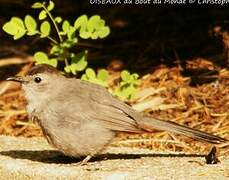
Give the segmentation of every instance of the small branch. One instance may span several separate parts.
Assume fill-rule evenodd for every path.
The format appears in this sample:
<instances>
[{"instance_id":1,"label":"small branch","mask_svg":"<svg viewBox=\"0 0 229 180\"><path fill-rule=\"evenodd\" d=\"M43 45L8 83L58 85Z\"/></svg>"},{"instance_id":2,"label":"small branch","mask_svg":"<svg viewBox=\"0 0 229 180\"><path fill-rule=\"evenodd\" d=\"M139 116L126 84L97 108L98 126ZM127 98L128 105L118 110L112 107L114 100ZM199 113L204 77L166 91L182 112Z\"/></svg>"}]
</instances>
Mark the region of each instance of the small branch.
<instances>
[{"instance_id":1,"label":"small branch","mask_svg":"<svg viewBox=\"0 0 229 180\"><path fill-rule=\"evenodd\" d=\"M59 38L60 43L64 42L63 41L61 34L60 36L60 31L52 15L45 6L46 5L43 5L43 9L45 10L52 22L56 30L57 34ZM68 66L69 65L67 57L65 55L64 61L66 66ZM55 44L58 44L56 41ZM51 41L50 37L49 38ZM52 40L53 42L53 39Z\"/></svg>"},{"instance_id":2,"label":"small branch","mask_svg":"<svg viewBox=\"0 0 229 180\"><path fill-rule=\"evenodd\" d=\"M55 44L59 44L58 43L56 40L49 36L47 36L48 39ZM39 35L41 35L41 32L38 32Z\"/></svg>"},{"instance_id":3,"label":"small branch","mask_svg":"<svg viewBox=\"0 0 229 180\"><path fill-rule=\"evenodd\" d=\"M58 42L49 36L47 38L55 44L58 44Z\"/></svg>"},{"instance_id":4,"label":"small branch","mask_svg":"<svg viewBox=\"0 0 229 180\"><path fill-rule=\"evenodd\" d=\"M69 66L67 59L68 58L64 58L65 66Z\"/></svg>"},{"instance_id":5,"label":"small branch","mask_svg":"<svg viewBox=\"0 0 229 180\"><path fill-rule=\"evenodd\" d=\"M60 31L54 19L51 14L43 4L44 11L45 10L52 22L57 32L60 42L63 42L63 40L60 34Z\"/></svg>"}]
</instances>

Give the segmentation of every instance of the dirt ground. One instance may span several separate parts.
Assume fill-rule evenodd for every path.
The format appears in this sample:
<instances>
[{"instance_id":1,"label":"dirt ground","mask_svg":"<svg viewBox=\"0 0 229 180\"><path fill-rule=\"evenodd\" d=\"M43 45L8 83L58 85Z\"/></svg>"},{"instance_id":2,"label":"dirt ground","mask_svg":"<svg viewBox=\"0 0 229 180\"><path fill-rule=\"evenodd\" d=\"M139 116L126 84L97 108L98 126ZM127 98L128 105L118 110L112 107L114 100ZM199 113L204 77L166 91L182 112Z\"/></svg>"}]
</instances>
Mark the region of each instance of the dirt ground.
<instances>
[{"instance_id":1,"label":"dirt ground","mask_svg":"<svg viewBox=\"0 0 229 180\"><path fill-rule=\"evenodd\" d=\"M229 158L225 156L220 157L220 163L216 164L207 165L203 154L195 154L153 151L139 148L124 148L110 147L104 152L86 165L82 166L77 166L78 159L73 159L63 156L57 151L51 148L43 138L21 138L2 136L0 138L0 171L1 175L0 179L14 179L18 180L35 179L98 179L110 180L115 179L123 180L133 179L177 180L189 179L196 180L225 180L229 178Z\"/></svg>"}]
</instances>

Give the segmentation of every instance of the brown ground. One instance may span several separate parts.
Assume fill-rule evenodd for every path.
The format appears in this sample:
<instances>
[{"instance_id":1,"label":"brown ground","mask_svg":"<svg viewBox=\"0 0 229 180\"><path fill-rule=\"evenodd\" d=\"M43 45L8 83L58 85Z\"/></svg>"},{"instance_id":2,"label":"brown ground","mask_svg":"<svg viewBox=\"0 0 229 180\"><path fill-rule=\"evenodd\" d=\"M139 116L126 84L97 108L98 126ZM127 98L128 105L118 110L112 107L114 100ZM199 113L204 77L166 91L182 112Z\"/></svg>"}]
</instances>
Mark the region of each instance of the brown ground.
<instances>
[{"instance_id":1,"label":"brown ground","mask_svg":"<svg viewBox=\"0 0 229 180\"><path fill-rule=\"evenodd\" d=\"M3 180L8 179L25 180L29 179L38 180L43 179L73 180L77 179L83 180L88 179L99 180L103 179L112 180L114 179L123 180L154 179L159 180L181 180L185 179L198 180L225 180L229 178L229 158L225 156L220 157L220 163L209 165L205 163L205 159L203 155L195 154L176 153L168 151L156 151L136 148L114 147L109 147L106 152L105 152L93 159L87 165L81 166L77 166L78 159L74 159L65 157L55 150L51 148L43 138L20 138L0 136L0 179Z\"/></svg>"}]
</instances>

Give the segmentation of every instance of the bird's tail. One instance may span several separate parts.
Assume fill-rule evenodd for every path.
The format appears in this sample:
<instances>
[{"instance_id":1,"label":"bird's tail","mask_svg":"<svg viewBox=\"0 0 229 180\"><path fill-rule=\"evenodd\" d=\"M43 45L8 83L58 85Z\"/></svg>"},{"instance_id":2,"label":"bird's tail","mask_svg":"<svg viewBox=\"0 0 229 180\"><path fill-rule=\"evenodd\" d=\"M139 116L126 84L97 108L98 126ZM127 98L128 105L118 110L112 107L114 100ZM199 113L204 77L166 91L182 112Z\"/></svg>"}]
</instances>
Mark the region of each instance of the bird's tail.
<instances>
[{"instance_id":1,"label":"bird's tail","mask_svg":"<svg viewBox=\"0 0 229 180\"><path fill-rule=\"evenodd\" d=\"M180 125L176 123L170 121L166 121L157 119L153 119L148 117L145 117L140 123L140 125L142 128L143 129L150 132L151 131L154 129L162 130L167 131L174 133L183 135L199 140L205 141L210 143L217 144L222 143L227 141L227 140L217 136L191 128L186 126Z\"/></svg>"}]
</instances>

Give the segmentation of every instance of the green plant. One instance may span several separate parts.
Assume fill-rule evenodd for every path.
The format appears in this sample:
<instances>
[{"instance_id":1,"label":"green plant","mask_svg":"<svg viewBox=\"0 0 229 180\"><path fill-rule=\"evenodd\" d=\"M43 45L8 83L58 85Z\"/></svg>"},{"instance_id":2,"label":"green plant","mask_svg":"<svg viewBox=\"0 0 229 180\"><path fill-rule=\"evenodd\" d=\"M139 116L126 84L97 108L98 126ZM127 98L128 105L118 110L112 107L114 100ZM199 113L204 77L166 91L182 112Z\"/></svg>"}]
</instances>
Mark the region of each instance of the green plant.
<instances>
[{"instance_id":1,"label":"green plant","mask_svg":"<svg viewBox=\"0 0 229 180\"><path fill-rule=\"evenodd\" d=\"M131 74L126 70L125 70L121 72L121 81L118 86L114 91L114 95L115 95L121 99L124 100L128 99L132 99L135 95L137 91L137 89L140 83L139 79L139 75L135 73Z\"/></svg>"},{"instance_id":2,"label":"green plant","mask_svg":"<svg viewBox=\"0 0 229 180\"><path fill-rule=\"evenodd\" d=\"M108 85L108 76L109 76L108 72L104 69L99 70L97 74L97 76L94 70L90 68L87 68L85 72L86 73L82 75L81 79L87 81L101 85L107 87Z\"/></svg>"},{"instance_id":3,"label":"green plant","mask_svg":"<svg viewBox=\"0 0 229 180\"><path fill-rule=\"evenodd\" d=\"M24 20L18 17L13 17L7 22L3 26L3 30L7 33L12 36L14 40L19 39L26 35L29 36L33 36L37 35L41 38L48 38L51 42L52 47L49 56L44 52L39 51L34 54L36 64L49 64L55 67L58 67L59 62L64 61L65 65L64 70L68 73L77 74L77 72L85 70L88 64L87 59L87 50L83 51L76 54L69 49L77 45L79 37L83 39L93 39L104 38L109 35L110 31L109 27L105 25L105 21L101 19L99 15L95 15L89 18L85 15L78 17L72 26L69 21L65 20L60 16L54 17L51 12L54 9L55 5L53 1L49 1L48 3L44 2L37 2L32 5L32 8L39 10L38 18L40 22L38 22L30 15L25 16ZM55 30L58 38L54 38L51 33Z\"/></svg>"},{"instance_id":4,"label":"green plant","mask_svg":"<svg viewBox=\"0 0 229 180\"><path fill-rule=\"evenodd\" d=\"M88 64L87 59L88 50L77 53L71 52L71 48L77 45L79 38L84 39L93 39L104 38L109 35L110 31L109 27L105 25L105 21L98 15L91 16L89 19L87 15L82 15L76 19L73 25L68 21L59 16L55 17L51 14L55 6L54 2L50 0L48 3L44 2L37 2L32 5L32 9L39 9L38 22L31 15L27 15L22 19L18 17L13 17L7 22L3 26L3 30L7 33L12 36L14 40L19 39L26 35L29 36L39 36L41 39L46 38L51 41L51 49L49 54L44 53L46 52L39 51L34 54L34 57L36 64L48 64L57 67L59 63L64 62L65 65L64 70L67 73L71 73L75 75L79 72L85 70L85 73L81 77L81 79L87 81L101 85L107 87L108 85L108 72L103 69L96 74L94 70L90 68L86 68ZM139 84L138 75L135 73L131 75L128 71L125 70L121 72L121 81L118 87L114 90L114 94L120 98L124 100L133 98L137 90ZM54 31L56 32L56 36L53 36Z\"/></svg>"}]
</instances>

